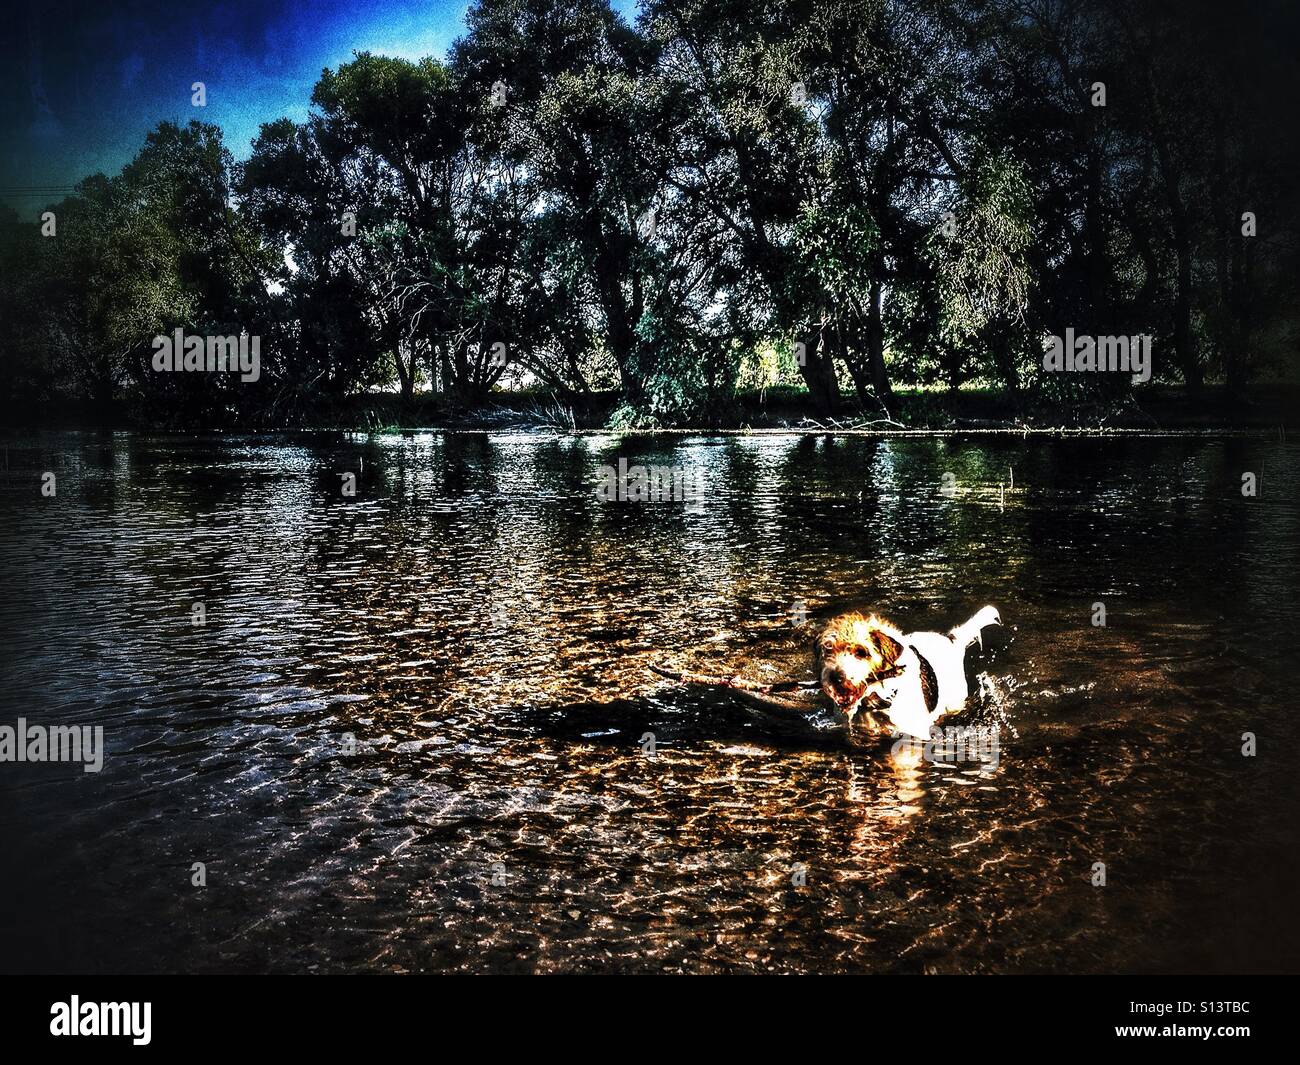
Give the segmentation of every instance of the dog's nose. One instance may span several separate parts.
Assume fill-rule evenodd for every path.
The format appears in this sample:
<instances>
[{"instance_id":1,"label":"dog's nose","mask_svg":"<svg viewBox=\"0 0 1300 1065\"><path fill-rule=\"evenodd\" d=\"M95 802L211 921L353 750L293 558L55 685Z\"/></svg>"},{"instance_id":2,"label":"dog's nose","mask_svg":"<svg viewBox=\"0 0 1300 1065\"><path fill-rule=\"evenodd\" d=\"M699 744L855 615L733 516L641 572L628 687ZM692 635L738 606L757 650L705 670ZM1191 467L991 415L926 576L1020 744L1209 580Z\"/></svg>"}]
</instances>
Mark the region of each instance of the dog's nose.
<instances>
[{"instance_id":1,"label":"dog's nose","mask_svg":"<svg viewBox=\"0 0 1300 1065\"><path fill-rule=\"evenodd\" d=\"M842 669L838 667L831 669L829 676L830 683L837 684L843 684L846 679L845 675Z\"/></svg>"}]
</instances>

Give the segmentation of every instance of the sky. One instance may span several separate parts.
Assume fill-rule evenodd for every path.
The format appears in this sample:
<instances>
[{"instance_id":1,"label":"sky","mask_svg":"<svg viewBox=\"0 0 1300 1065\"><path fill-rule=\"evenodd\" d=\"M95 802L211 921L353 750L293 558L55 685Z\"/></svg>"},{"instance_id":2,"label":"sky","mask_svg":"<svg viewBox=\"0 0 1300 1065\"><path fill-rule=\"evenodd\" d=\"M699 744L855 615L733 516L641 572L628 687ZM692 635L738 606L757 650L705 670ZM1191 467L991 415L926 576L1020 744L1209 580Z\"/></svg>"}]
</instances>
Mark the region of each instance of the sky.
<instances>
[{"instance_id":1,"label":"sky","mask_svg":"<svg viewBox=\"0 0 1300 1065\"><path fill-rule=\"evenodd\" d=\"M354 51L368 51L411 59L443 54L463 31L468 0L227 0L210 4L178 0L20 1L6 9L0 39L0 197L28 217L62 196L60 190L95 172L115 173L136 154L148 132L161 121L197 118L221 126L226 144L237 158L245 158L261 123L286 116L301 122L307 115L311 91L323 68L349 61ZM208 104L201 109L190 103L193 82L205 83ZM615 0L614 7L631 17L635 0Z\"/></svg>"}]
</instances>

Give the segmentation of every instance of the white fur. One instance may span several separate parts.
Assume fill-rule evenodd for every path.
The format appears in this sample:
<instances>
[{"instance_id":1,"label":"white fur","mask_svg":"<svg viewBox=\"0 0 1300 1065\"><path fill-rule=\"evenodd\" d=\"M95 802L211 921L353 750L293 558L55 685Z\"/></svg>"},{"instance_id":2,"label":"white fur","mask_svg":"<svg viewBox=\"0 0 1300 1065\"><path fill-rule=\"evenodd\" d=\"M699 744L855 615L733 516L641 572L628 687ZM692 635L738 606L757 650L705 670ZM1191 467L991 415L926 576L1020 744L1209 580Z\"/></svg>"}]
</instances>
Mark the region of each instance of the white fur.
<instances>
[{"instance_id":1,"label":"white fur","mask_svg":"<svg viewBox=\"0 0 1300 1065\"><path fill-rule=\"evenodd\" d=\"M997 609L986 605L968 621L945 634L923 631L903 635L904 651L896 663L903 667L902 673L879 683L875 688L890 705L884 712L895 729L901 733L922 738L929 738L932 726L943 716L963 709L969 693L964 668L966 649L980 637L981 630L988 625L1001 623ZM921 682L922 667L917 657L918 650L933 668L938 683L937 700L934 711L927 710Z\"/></svg>"}]
</instances>

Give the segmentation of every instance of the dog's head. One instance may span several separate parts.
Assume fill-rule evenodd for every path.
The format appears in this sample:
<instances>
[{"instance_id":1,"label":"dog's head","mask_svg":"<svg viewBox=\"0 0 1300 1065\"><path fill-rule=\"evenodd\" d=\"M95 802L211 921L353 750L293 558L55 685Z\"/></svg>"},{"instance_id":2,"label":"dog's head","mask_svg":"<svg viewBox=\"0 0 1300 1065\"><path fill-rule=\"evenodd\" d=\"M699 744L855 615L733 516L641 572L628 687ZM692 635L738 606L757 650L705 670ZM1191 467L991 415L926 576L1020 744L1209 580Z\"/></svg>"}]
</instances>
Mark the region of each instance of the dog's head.
<instances>
[{"instance_id":1,"label":"dog's head","mask_svg":"<svg viewBox=\"0 0 1300 1065\"><path fill-rule=\"evenodd\" d=\"M832 620L822 632L815 645L816 669L822 691L843 711L849 712L886 677L893 675L897 663L904 650L901 633L891 625L874 616L847 614Z\"/></svg>"}]
</instances>

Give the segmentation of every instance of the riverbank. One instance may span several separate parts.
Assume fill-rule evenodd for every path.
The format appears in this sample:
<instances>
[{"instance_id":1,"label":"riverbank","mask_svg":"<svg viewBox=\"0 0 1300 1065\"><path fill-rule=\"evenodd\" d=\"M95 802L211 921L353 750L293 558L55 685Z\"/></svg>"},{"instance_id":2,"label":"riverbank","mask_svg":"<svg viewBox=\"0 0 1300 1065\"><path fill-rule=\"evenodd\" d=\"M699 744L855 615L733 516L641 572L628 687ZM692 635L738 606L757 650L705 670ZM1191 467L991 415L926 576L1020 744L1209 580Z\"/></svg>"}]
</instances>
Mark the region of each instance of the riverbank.
<instances>
[{"instance_id":1,"label":"riverbank","mask_svg":"<svg viewBox=\"0 0 1300 1065\"><path fill-rule=\"evenodd\" d=\"M1210 386L1193 395L1180 386L1153 385L1118 401L1063 405L984 389L896 391L887 411L848 399L833 417L819 415L804 390L786 387L735 394L724 409L695 423L652 431L723 432L810 430L896 434L946 432L1057 432L1071 435L1114 432L1195 433L1286 431L1296 428L1296 414L1300 409L1300 386L1289 382L1253 385L1242 398L1230 399L1223 387ZM619 400L617 392L596 393L574 398L536 390L493 393L488 403L471 408L449 403L445 397L426 395L407 401L392 393L362 393L315 412L308 423L282 426L240 421L227 427L243 429L303 428L372 431L431 428L461 430L554 429L572 431L607 430ZM28 428L148 429L210 429L222 426L179 426L144 416L130 402L59 401L8 407L4 420L10 426Z\"/></svg>"}]
</instances>

